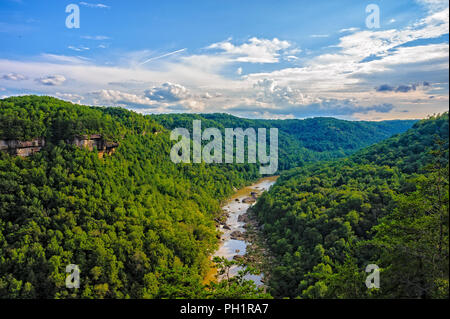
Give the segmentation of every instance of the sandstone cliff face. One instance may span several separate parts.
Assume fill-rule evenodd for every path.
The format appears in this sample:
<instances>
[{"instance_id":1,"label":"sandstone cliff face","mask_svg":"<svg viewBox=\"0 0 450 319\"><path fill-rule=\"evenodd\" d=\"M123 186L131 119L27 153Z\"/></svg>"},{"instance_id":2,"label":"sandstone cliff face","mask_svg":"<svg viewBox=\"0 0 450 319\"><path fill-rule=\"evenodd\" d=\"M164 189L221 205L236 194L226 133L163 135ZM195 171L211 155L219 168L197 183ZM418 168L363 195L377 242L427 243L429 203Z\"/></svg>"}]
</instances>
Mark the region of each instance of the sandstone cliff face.
<instances>
[{"instance_id":1,"label":"sandstone cliff face","mask_svg":"<svg viewBox=\"0 0 450 319\"><path fill-rule=\"evenodd\" d=\"M16 156L27 157L31 155L40 151L45 145L45 138L36 138L29 141L9 140L0 140L0 151L6 151L12 155ZM91 151L93 151L95 147L98 151L99 158L103 158L105 154L110 155L114 153L119 144L114 142L108 142L103 139L101 135L97 134L90 135L85 135L77 136L71 141L66 141L81 148L86 148Z\"/></svg>"},{"instance_id":2,"label":"sandstone cliff face","mask_svg":"<svg viewBox=\"0 0 450 319\"><path fill-rule=\"evenodd\" d=\"M101 135L97 134L93 134L89 135L84 135L76 136L71 143L81 148L86 148L91 151L93 151L95 147L98 152L99 158L103 158L105 154L110 155L114 153L119 144L114 142L109 142L105 141Z\"/></svg>"},{"instance_id":3,"label":"sandstone cliff face","mask_svg":"<svg viewBox=\"0 0 450 319\"><path fill-rule=\"evenodd\" d=\"M35 153L40 151L45 145L45 138L37 138L30 141L8 140L0 140L0 151L6 151L15 156L27 157Z\"/></svg>"}]
</instances>

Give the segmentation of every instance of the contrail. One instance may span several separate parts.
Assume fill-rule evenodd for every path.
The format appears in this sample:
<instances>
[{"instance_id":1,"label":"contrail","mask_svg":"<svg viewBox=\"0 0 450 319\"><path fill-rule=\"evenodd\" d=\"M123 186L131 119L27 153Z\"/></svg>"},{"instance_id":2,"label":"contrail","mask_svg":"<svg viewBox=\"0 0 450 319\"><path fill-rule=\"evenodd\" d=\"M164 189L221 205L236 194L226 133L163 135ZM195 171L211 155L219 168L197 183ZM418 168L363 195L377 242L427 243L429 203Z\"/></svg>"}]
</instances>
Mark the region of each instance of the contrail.
<instances>
[{"instance_id":1,"label":"contrail","mask_svg":"<svg viewBox=\"0 0 450 319\"><path fill-rule=\"evenodd\" d=\"M158 59L175 54L182 52L188 49L186 48L185 48L175 51L159 56L148 59L145 61L139 64L141 65L157 59Z\"/></svg>"}]
</instances>

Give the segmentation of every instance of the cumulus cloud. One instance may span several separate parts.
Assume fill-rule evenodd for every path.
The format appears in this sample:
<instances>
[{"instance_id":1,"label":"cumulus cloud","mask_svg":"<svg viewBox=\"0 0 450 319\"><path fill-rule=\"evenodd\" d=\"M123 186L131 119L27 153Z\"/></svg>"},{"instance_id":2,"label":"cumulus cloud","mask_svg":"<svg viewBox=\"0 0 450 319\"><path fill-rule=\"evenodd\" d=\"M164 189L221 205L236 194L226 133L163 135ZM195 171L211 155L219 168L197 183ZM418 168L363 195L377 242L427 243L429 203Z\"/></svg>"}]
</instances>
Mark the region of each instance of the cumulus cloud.
<instances>
[{"instance_id":1,"label":"cumulus cloud","mask_svg":"<svg viewBox=\"0 0 450 319\"><path fill-rule=\"evenodd\" d=\"M36 79L37 82L43 85L50 86L57 86L63 84L66 80L66 78L62 75L50 75Z\"/></svg>"},{"instance_id":2,"label":"cumulus cloud","mask_svg":"<svg viewBox=\"0 0 450 319\"><path fill-rule=\"evenodd\" d=\"M18 73L34 79L44 74L71 74L71 92L85 97L84 102L89 103L94 99L97 104L127 106L141 111L145 109L221 112L226 111L246 116L284 118L318 116L336 116L371 119L374 115L386 118L397 116L414 116L421 117L428 113L441 111L448 102L448 44L442 36L448 34L448 7L442 6L443 1L417 0L430 8L426 17L404 27L372 30L360 30L356 28L340 29L339 40L328 39L330 46L313 51L306 49L301 59L295 55L301 52L294 43L277 38L267 39L254 37L240 43L231 39L211 44L196 54L191 54L195 49L170 52L164 55L148 50L129 52L114 61L114 55L109 56L111 64L98 63L81 57L46 54L28 61L0 60L1 74ZM41 78L40 81L14 82L3 76L0 84L11 90L27 90L54 94L54 79ZM91 36L83 36L88 40L101 40ZM271 64L259 66L242 63ZM141 63L147 59L158 63ZM406 110L412 111L406 115L400 114ZM418 107L417 101L421 101L423 107ZM169 54L171 59L161 59Z\"/></svg>"},{"instance_id":3,"label":"cumulus cloud","mask_svg":"<svg viewBox=\"0 0 450 319\"><path fill-rule=\"evenodd\" d=\"M433 13L413 24L402 29L374 30L340 30L352 33L341 36L334 50L303 61L302 67L290 67L267 72L247 74L244 78L251 83L256 83L261 80L268 78L276 80L279 85L288 85L302 90L302 94L312 94L319 91L322 95L336 96L336 91L341 93L337 95L355 95L355 93L372 90L374 85L382 85L387 77L399 82L405 79L416 81L426 78L444 82L449 79L445 72L448 68L448 43L442 43L409 45L415 41L436 38L448 33L448 7ZM404 91L408 88L400 88L398 92Z\"/></svg>"},{"instance_id":4,"label":"cumulus cloud","mask_svg":"<svg viewBox=\"0 0 450 319\"><path fill-rule=\"evenodd\" d=\"M7 73L9 74L4 74L2 77L2 79L6 80L17 81L27 80L28 79L27 76L21 74L15 73Z\"/></svg>"},{"instance_id":5,"label":"cumulus cloud","mask_svg":"<svg viewBox=\"0 0 450 319\"><path fill-rule=\"evenodd\" d=\"M55 96L61 99L75 103L80 104L84 97L80 95L71 93L63 93L57 92L56 91Z\"/></svg>"},{"instance_id":6,"label":"cumulus cloud","mask_svg":"<svg viewBox=\"0 0 450 319\"><path fill-rule=\"evenodd\" d=\"M219 93L212 93L206 92L194 93L182 85L174 83L166 82L159 86L155 86L149 89L144 92L146 98L159 105L161 109L180 111L203 111L207 102L214 99L220 98L222 95Z\"/></svg>"},{"instance_id":7,"label":"cumulus cloud","mask_svg":"<svg viewBox=\"0 0 450 319\"><path fill-rule=\"evenodd\" d=\"M191 97L191 94L187 88L181 85L168 82L158 87L154 87L150 89L145 92L145 96L154 101L165 102L175 102L187 99Z\"/></svg>"},{"instance_id":8,"label":"cumulus cloud","mask_svg":"<svg viewBox=\"0 0 450 319\"><path fill-rule=\"evenodd\" d=\"M156 103L147 97L115 90L105 90L94 91L89 94L94 97L95 104L100 104L104 103L111 104L117 106L125 106L144 107L142 106L149 107L155 107Z\"/></svg>"},{"instance_id":9,"label":"cumulus cloud","mask_svg":"<svg viewBox=\"0 0 450 319\"><path fill-rule=\"evenodd\" d=\"M277 105L304 105L312 102L312 99L304 95L299 89L293 88L289 86L282 86L278 85L276 81L272 79L263 79L254 84L254 87L256 91L256 100L265 103L271 103Z\"/></svg>"},{"instance_id":10,"label":"cumulus cloud","mask_svg":"<svg viewBox=\"0 0 450 319\"><path fill-rule=\"evenodd\" d=\"M246 42L240 45L235 45L229 40L213 44L207 47L209 49L216 49L228 56L230 61L253 63L275 63L279 62L280 52L289 48L291 45L288 41L284 41L274 38L272 40L253 37Z\"/></svg>"}]
</instances>

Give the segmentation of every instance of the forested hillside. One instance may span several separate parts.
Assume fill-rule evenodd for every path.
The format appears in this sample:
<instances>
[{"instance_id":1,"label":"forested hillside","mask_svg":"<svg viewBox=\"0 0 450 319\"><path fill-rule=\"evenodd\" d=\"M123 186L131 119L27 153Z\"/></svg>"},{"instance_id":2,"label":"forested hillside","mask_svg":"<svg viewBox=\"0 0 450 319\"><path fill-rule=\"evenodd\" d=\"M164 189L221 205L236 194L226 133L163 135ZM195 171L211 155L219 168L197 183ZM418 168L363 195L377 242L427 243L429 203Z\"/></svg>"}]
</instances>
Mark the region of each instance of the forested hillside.
<instances>
[{"instance_id":1,"label":"forested hillside","mask_svg":"<svg viewBox=\"0 0 450 319\"><path fill-rule=\"evenodd\" d=\"M316 118L301 120L257 120L245 119L226 114L164 114L152 116L157 122L169 129L180 127L192 129L192 123L194 119L202 121L202 127L216 127L223 131L226 128L279 128L279 169L283 170L300 166L307 162L311 162L344 157L353 153L360 149L390 137L395 134L404 132L412 126L416 121L412 120L402 120L375 122L353 121L347 121L330 118Z\"/></svg>"},{"instance_id":2,"label":"forested hillside","mask_svg":"<svg viewBox=\"0 0 450 319\"><path fill-rule=\"evenodd\" d=\"M25 140L43 136L48 142L40 152L26 158L12 156L5 152L0 152L0 297L19 298L64 298L68 297L127 298L201 297L205 290L201 285L202 277L210 266L208 258L218 244L214 219L220 210L219 202L237 188L256 178L259 170L253 165L205 165L173 164L168 156L173 142L169 140L169 132L147 117L118 108L99 108L76 105L48 97L25 96L0 100L0 139L16 139ZM120 143L117 152L100 160L95 151L79 148L66 142L77 134L101 134L107 139ZM69 264L77 264L81 271L81 292L65 288L65 267Z\"/></svg>"},{"instance_id":3,"label":"forested hillside","mask_svg":"<svg viewBox=\"0 0 450 319\"><path fill-rule=\"evenodd\" d=\"M329 118L294 121L247 120L221 114L203 115L175 115L145 116L119 108L91 107L73 104L49 97L23 96L0 100L0 141L27 141L38 138L46 141L40 150L28 157L15 156L6 151L0 151L0 298L160 298L269 297L238 276L230 283L203 285L202 280L210 265L209 257L218 245L218 233L215 226L220 209L220 201L237 189L259 177L258 165L244 164L173 164L168 156L175 141L170 141L170 128L179 127L192 128L192 119L201 119L203 127L243 127L280 127L280 169L303 165L307 162L340 157L408 128L413 121L398 121L374 123L341 121ZM330 287L325 294L321 286L331 287L329 276L317 277L320 269L336 271L346 255L357 251L350 246L363 239L377 239L366 234L379 219L389 213L399 188L408 194L416 194L416 179L427 181L430 177L410 174L431 160L426 153L433 131L444 136L447 119L438 118L416 124L406 139L401 135L359 153L345 162L328 166L308 166L284 174L279 185L258 204L273 249L283 262L273 273L271 284L273 296L298 296L311 297L332 295ZM72 142L76 136L99 136L104 142L118 145L113 155L99 156L98 150L79 147ZM70 264L77 264L81 271L82 288L73 291L65 287L66 267ZM401 152L404 167L380 166L392 162ZM419 138L409 136L423 126ZM377 167L363 161L377 161ZM435 123L436 128L430 129L428 123ZM423 146L414 146L415 141Z\"/></svg>"},{"instance_id":4,"label":"forested hillside","mask_svg":"<svg viewBox=\"0 0 450 319\"><path fill-rule=\"evenodd\" d=\"M270 278L270 291L275 297L328 298L448 298L449 252L448 221L448 162L449 121L447 113L418 122L408 131L367 148L344 160L313 164L291 170L283 174L269 193L264 194L254 209L264 228L264 232L272 251L279 261ZM380 268L380 289L367 289L364 283L367 275L365 269L368 264L377 264Z\"/></svg>"}]
</instances>

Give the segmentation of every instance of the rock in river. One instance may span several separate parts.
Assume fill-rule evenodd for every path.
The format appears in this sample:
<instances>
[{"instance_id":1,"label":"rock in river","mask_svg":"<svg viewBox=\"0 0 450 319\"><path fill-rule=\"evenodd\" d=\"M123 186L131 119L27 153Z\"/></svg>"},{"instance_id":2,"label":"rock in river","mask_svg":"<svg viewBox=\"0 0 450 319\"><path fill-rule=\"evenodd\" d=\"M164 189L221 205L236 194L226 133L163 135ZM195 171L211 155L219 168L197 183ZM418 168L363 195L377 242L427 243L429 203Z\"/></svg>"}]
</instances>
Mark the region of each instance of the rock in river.
<instances>
[{"instance_id":1,"label":"rock in river","mask_svg":"<svg viewBox=\"0 0 450 319\"><path fill-rule=\"evenodd\" d=\"M238 231L235 231L230 234L230 238L234 240L244 240L244 237L242 232Z\"/></svg>"},{"instance_id":2,"label":"rock in river","mask_svg":"<svg viewBox=\"0 0 450 319\"><path fill-rule=\"evenodd\" d=\"M244 203L253 203L257 200L256 199L252 197L248 197L244 199L241 201Z\"/></svg>"},{"instance_id":3,"label":"rock in river","mask_svg":"<svg viewBox=\"0 0 450 319\"><path fill-rule=\"evenodd\" d=\"M248 216L248 214L244 213L246 214L242 214L238 216L238 222L248 223L250 220Z\"/></svg>"}]
</instances>

